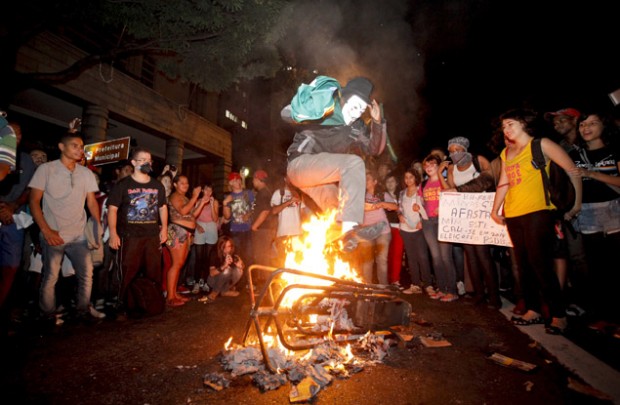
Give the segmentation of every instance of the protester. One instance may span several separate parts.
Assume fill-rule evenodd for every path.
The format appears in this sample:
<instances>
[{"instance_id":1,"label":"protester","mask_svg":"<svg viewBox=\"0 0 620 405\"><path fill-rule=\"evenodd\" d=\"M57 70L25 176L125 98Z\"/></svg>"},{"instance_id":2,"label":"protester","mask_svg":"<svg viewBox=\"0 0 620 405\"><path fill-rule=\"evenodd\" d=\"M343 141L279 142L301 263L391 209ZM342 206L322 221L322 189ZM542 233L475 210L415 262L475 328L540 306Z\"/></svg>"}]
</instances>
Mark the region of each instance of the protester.
<instances>
[{"instance_id":1,"label":"protester","mask_svg":"<svg viewBox=\"0 0 620 405\"><path fill-rule=\"evenodd\" d=\"M341 231L343 235L364 221L365 164L361 156L351 153L355 151L364 156L377 156L384 150L386 143L386 125L379 105L376 100L370 98L373 86L367 78L357 77L350 80L340 93L338 81L320 75L308 86L301 86L292 101L282 112L283 118L306 125L300 125L287 152L288 158L287 174L292 184L310 196L324 212L331 209L338 209ZM316 103L303 104L304 99L316 100L323 95L325 107L315 110ZM382 233L382 228L368 230L364 235L368 239L373 239ZM367 126L361 116L370 107L371 125ZM314 96L312 92L317 88L324 88L323 92ZM347 247L354 248L354 242Z\"/></svg>"},{"instance_id":2,"label":"protester","mask_svg":"<svg viewBox=\"0 0 620 405\"><path fill-rule=\"evenodd\" d=\"M532 165L533 157L531 149L536 113L531 110L509 110L500 116L501 125L507 143L512 145L502 151L502 169L491 214L492 218L499 224L506 224L513 244L518 266L521 270L525 303L528 310L523 316L512 317L513 324L528 325L545 322L547 333L555 334L562 333L567 327L565 307L557 278L553 270L553 248L554 228L553 205L548 205L545 197L541 173ZM575 173L575 164L560 146L547 138L542 138L541 147L546 160L551 160L570 173ZM567 219L574 217L581 209L581 183L578 177L572 175L571 180L577 192L577 197L574 207L565 215ZM499 211L503 203L503 214Z\"/></svg>"},{"instance_id":3,"label":"protester","mask_svg":"<svg viewBox=\"0 0 620 405\"><path fill-rule=\"evenodd\" d=\"M284 266L286 250L289 245L291 238L302 234L302 211L306 208L297 189L291 186L286 176L280 188L274 192L271 198L272 214L277 216L278 221L275 244L277 255L276 266Z\"/></svg>"},{"instance_id":4,"label":"protester","mask_svg":"<svg viewBox=\"0 0 620 405\"><path fill-rule=\"evenodd\" d=\"M382 231L380 235L372 240L363 240L359 242L357 253L360 260L363 279L367 283L373 283L374 279L374 270L376 267L376 278L380 284L388 285L388 253L391 237L391 231L386 214L386 210L396 211L398 207L396 203L383 201L381 197L375 193L378 182L378 177L377 173L367 169L366 176L366 190L363 226L374 225L378 223L384 223L385 225L381 227Z\"/></svg>"},{"instance_id":5,"label":"protester","mask_svg":"<svg viewBox=\"0 0 620 405\"><path fill-rule=\"evenodd\" d=\"M11 125L9 125L6 119L6 114L2 111L0 111L0 182L4 180L6 176L16 168L16 150L17 146L16 135Z\"/></svg>"},{"instance_id":6,"label":"protester","mask_svg":"<svg viewBox=\"0 0 620 405\"><path fill-rule=\"evenodd\" d=\"M219 295L231 297L238 296L239 292L234 288L242 276L244 268L244 263L242 259L235 254L235 247L233 239L227 236L222 236L218 241L217 248L212 251L209 266L210 276L209 274L208 282L211 292L200 301L209 302L213 302Z\"/></svg>"},{"instance_id":7,"label":"protester","mask_svg":"<svg viewBox=\"0 0 620 405\"><path fill-rule=\"evenodd\" d=\"M204 196L200 198L202 189L200 186L193 188L191 198L185 197L189 189L189 182L187 177L183 175L177 175L173 180L173 186L174 190L168 198L169 219L168 226L168 237L166 243L171 255L171 264L166 276L167 282L167 305L173 307L182 305L190 299L178 295L177 288L180 272L186 261L196 228L196 219L208 200Z\"/></svg>"},{"instance_id":8,"label":"protester","mask_svg":"<svg viewBox=\"0 0 620 405\"><path fill-rule=\"evenodd\" d=\"M491 246L482 244L471 244L463 243L462 245L466 256L470 278L473 286L473 296L475 304L482 304L488 300L488 305L494 308L501 308L495 266L491 254ZM480 176L481 172L489 170L490 165L487 159L479 155L474 155L468 152L470 144L469 139L462 137L456 137L448 140L448 150L452 163L448 169L448 183L451 188L455 188L471 181Z\"/></svg>"},{"instance_id":9,"label":"protester","mask_svg":"<svg viewBox=\"0 0 620 405\"><path fill-rule=\"evenodd\" d=\"M234 241L235 247L246 260L250 260L253 251L251 233L255 196L253 191L244 189L241 175L237 172L231 172L228 176L228 182L230 189L230 193L223 199L223 216L225 221L229 222L229 232Z\"/></svg>"},{"instance_id":10,"label":"protester","mask_svg":"<svg viewBox=\"0 0 620 405\"><path fill-rule=\"evenodd\" d=\"M430 297L444 302L451 302L458 299L456 284L456 271L452 251L453 247L451 243L447 242L440 242L438 239L438 229L439 203L440 195L443 189L447 188L447 184L441 174L441 161L439 155L430 153L423 161L423 166L428 178L421 186L419 192L423 199L428 219L422 218L422 227L423 233L431 254L432 262L436 280L437 289L437 293Z\"/></svg>"},{"instance_id":11,"label":"protester","mask_svg":"<svg viewBox=\"0 0 620 405\"><path fill-rule=\"evenodd\" d=\"M391 239L388 252L388 282L401 288L400 280L404 250L403 241L400 232L400 224L398 210L392 210L386 209L387 218L390 225L391 235ZM396 173L390 172L385 175L381 189L384 190L383 195L383 201L390 203L394 203L398 207L400 188Z\"/></svg>"},{"instance_id":12,"label":"protester","mask_svg":"<svg viewBox=\"0 0 620 405\"><path fill-rule=\"evenodd\" d=\"M87 320L90 316L90 302L93 277L93 265L91 256L84 234L87 219L84 207L86 205L91 216L101 228L98 205L94 194L99 190L92 172L78 163L84 158L84 143L79 134L69 132L62 137L58 146L61 153L60 159L43 164L38 167L29 185L31 189L30 200L30 209L34 220L40 228L44 264L40 300L40 309L45 318L55 322L56 302L55 286L58 279L62 260L65 254L70 258L78 278L77 309L78 317Z\"/></svg>"},{"instance_id":13,"label":"protester","mask_svg":"<svg viewBox=\"0 0 620 405\"><path fill-rule=\"evenodd\" d=\"M557 217L556 238L556 247L558 251L554 260L555 269L562 289L570 304L567 308L567 313L574 315L583 315L585 311L583 309L588 272L588 267L581 233L574 230L573 226ZM559 137L559 144L569 154L580 149L580 139L577 122L581 114L575 108L564 108L554 112L549 112L544 115L545 119L552 122L555 131ZM566 288L569 284L571 288ZM580 302L581 306L576 302Z\"/></svg>"},{"instance_id":14,"label":"protester","mask_svg":"<svg viewBox=\"0 0 620 405\"><path fill-rule=\"evenodd\" d=\"M610 116L603 112L595 111L586 113L578 120L578 125L580 137L578 141L579 148L571 152L571 156L578 168L578 173L583 183L583 201L581 213L572 221L573 226L582 236L589 270L588 277L589 290L588 299L584 304L590 306L595 312L594 317L620 322L620 318L615 300L618 284L620 280L619 273L609 261L613 254L620 251L620 154L612 142L619 140L620 132Z\"/></svg>"},{"instance_id":15,"label":"protester","mask_svg":"<svg viewBox=\"0 0 620 405\"><path fill-rule=\"evenodd\" d=\"M203 195L202 198L205 202L196 219L196 231L194 238L192 249L194 249L193 261L194 271L193 273L198 281L194 285L192 293L196 294L202 291L207 293L208 289L207 281L209 274L209 263L211 252L216 246L218 238L219 204L213 195L213 190L210 184L205 184L202 190Z\"/></svg>"},{"instance_id":16,"label":"protester","mask_svg":"<svg viewBox=\"0 0 620 405\"><path fill-rule=\"evenodd\" d=\"M262 265L271 266L275 265L275 252L273 244L276 234L277 220L271 211L271 201L272 193L267 184L269 177L267 172L263 170L257 170L252 178L254 189L257 190L256 197L256 201L254 219L252 223L252 235L253 257L254 263Z\"/></svg>"},{"instance_id":17,"label":"protester","mask_svg":"<svg viewBox=\"0 0 620 405\"><path fill-rule=\"evenodd\" d=\"M7 300L10 294L12 286L20 265L24 245L25 229L32 223L32 219L26 212L30 189L27 188L36 168L31 158L24 152L20 150L20 145L22 136L21 127L18 123L11 121L10 125L15 133L17 150L16 170L6 176L0 184L0 336L4 335L5 327L8 323L9 315Z\"/></svg>"},{"instance_id":18,"label":"protester","mask_svg":"<svg viewBox=\"0 0 620 405\"><path fill-rule=\"evenodd\" d=\"M422 198L418 193L418 189L422 182L422 178L420 174L417 170L410 168L405 171L404 176L405 189L400 192L399 199L399 212L400 232L406 253L411 283L409 287L402 292L405 294L418 294L424 291L430 296L435 296L437 293L433 286L431 271L431 265L428 248L422 229L422 219L427 219L428 217L424 207Z\"/></svg>"},{"instance_id":19,"label":"protester","mask_svg":"<svg viewBox=\"0 0 620 405\"><path fill-rule=\"evenodd\" d=\"M160 285L161 281L161 244L167 240L168 211L166 204L164 185L149 176L152 170L152 159L150 151L140 148L135 148L132 153L131 165L135 168L132 174L120 180L111 191L107 204L108 208L109 245L111 249L118 250L118 261L120 265L120 282L116 307L118 319L126 318L128 292L128 288L132 281L137 277L142 269L144 277Z\"/></svg>"}]
</instances>

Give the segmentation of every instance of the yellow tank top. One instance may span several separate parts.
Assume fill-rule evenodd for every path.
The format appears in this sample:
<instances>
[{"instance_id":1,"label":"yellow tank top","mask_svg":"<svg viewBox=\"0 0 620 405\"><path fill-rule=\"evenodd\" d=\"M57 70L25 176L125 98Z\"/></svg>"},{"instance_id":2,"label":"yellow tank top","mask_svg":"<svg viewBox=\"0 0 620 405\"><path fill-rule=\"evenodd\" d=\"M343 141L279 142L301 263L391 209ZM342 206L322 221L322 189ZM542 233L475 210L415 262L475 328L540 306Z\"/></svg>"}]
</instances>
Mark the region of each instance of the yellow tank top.
<instances>
[{"instance_id":1,"label":"yellow tank top","mask_svg":"<svg viewBox=\"0 0 620 405\"><path fill-rule=\"evenodd\" d=\"M504 161L509 183L509 187L504 204L504 216L508 218L516 217L543 210L555 209L554 205L547 206L545 199L541 173L532 164L533 157L531 150L531 140L530 143L522 150L520 154L508 161L505 148L501 153L501 159ZM546 165L545 169L549 174L549 165Z\"/></svg>"}]
</instances>

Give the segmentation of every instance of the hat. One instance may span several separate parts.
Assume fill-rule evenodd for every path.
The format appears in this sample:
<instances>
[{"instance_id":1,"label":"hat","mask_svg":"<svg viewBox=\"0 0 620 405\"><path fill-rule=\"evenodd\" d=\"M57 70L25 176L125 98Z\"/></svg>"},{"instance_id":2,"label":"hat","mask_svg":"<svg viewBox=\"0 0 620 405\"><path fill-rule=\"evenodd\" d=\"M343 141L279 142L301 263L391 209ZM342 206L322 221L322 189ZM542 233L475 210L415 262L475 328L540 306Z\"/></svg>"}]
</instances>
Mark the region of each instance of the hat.
<instances>
[{"instance_id":1,"label":"hat","mask_svg":"<svg viewBox=\"0 0 620 405\"><path fill-rule=\"evenodd\" d=\"M342 90L342 96L346 99L352 95L357 95L368 104L370 104L370 95L372 91L373 87L372 83L366 78L362 77L357 77L350 80Z\"/></svg>"},{"instance_id":2,"label":"hat","mask_svg":"<svg viewBox=\"0 0 620 405\"><path fill-rule=\"evenodd\" d=\"M460 137L455 137L449 140L448 143L448 147L454 144L459 145L463 147L467 150L468 149L470 144L469 140L465 137L459 136Z\"/></svg>"},{"instance_id":3,"label":"hat","mask_svg":"<svg viewBox=\"0 0 620 405\"><path fill-rule=\"evenodd\" d=\"M242 179L241 175L237 172L231 172L228 176L228 180L229 182L235 180L240 180Z\"/></svg>"},{"instance_id":4,"label":"hat","mask_svg":"<svg viewBox=\"0 0 620 405\"><path fill-rule=\"evenodd\" d=\"M263 170L257 170L254 175L253 178L257 179L264 182L269 177L267 172Z\"/></svg>"},{"instance_id":5,"label":"hat","mask_svg":"<svg viewBox=\"0 0 620 405\"><path fill-rule=\"evenodd\" d=\"M581 113L577 110L573 108L566 108L553 112L549 112L545 113L544 117L548 120L552 120L554 116L563 115L568 116L576 118L580 117Z\"/></svg>"}]
</instances>

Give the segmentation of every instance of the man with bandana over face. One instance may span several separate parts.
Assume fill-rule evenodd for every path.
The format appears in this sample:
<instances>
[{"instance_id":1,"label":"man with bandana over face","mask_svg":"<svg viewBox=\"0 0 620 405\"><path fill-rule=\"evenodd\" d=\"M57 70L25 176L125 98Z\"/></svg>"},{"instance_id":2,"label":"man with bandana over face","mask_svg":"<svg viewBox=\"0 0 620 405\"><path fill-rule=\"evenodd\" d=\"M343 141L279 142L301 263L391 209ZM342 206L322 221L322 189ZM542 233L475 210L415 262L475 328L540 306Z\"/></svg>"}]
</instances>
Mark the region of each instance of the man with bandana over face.
<instances>
[{"instance_id":1,"label":"man with bandana over face","mask_svg":"<svg viewBox=\"0 0 620 405\"><path fill-rule=\"evenodd\" d=\"M320 75L310 85L301 85L291 103L283 109L282 116L285 121L293 122L300 125L291 145L287 150L288 160L287 174L291 183L311 197L321 210L338 209L338 219L342 224L342 233L345 237L355 231L356 227L363 222L364 212L365 180L365 163L360 155L377 156L383 152L386 144L386 124L379 105L376 100L370 98L373 86L367 78L361 77L352 78L342 90L336 80ZM381 229L358 230L356 237L364 239L372 239L381 233ZM362 115L369 107L371 120L369 126L363 121ZM357 244L353 241L348 241L353 243L347 249L353 249Z\"/></svg>"},{"instance_id":2,"label":"man with bandana over face","mask_svg":"<svg viewBox=\"0 0 620 405\"><path fill-rule=\"evenodd\" d=\"M126 307L128 287L143 267L146 277L161 286L161 246L167 239L168 212L166 202L166 196L163 184L150 176L152 169L151 153L143 149L134 149L131 162L134 167L133 174L120 180L111 191L108 201L108 224L110 233L109 242L110 249L119 250L122 274L117 307L119 317L124 319Z\"/></svg>"}]
</instances>

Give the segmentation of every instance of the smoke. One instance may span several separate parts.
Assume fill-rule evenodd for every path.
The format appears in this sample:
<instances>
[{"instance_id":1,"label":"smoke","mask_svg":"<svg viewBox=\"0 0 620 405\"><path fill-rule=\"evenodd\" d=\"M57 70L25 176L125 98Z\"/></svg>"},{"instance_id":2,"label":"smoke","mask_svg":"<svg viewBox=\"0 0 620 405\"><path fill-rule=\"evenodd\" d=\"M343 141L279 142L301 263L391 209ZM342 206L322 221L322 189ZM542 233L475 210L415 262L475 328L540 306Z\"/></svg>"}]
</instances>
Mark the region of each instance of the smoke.
<instances>
[{"instance_id":1,"label":"smoke","mask_svg":"<svg viewBox=\"0 0 620 405\"><path fill-rule=\"evenodd\" d=\"M424 109L419 92L424 83L424 57L415 44L411 21L411 2L406 0L360 1L345 0L336 2L309 0L292 3L284 14L281 28L286 32L280 49L295 67L336 78L344 85L351 77L366 76L374 83L373 97L383 104L390 138L397 150L416 142L412 137L412 130L420 125ZM291 97L295 90L291 88Z\"/></svg>"}]
</instances>

